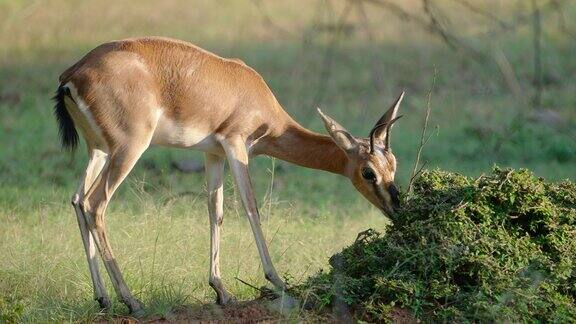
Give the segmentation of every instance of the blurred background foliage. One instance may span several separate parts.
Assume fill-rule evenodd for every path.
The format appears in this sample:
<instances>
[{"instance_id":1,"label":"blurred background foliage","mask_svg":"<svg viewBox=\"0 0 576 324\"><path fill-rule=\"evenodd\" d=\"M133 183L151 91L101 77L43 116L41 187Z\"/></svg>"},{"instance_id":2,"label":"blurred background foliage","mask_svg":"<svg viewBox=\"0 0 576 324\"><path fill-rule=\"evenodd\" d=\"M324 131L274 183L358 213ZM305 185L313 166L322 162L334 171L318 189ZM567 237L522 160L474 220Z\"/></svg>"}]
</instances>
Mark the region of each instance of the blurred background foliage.
<instances>
[{"instance_id":1,"label":"blurred background foliage","mask_svg":"<svg viewBox=\"0 0 576 324\"><path fill-rule=\"evenodd\" d=\"M341 121L356 134L365 136L370 127L400 90L407 90L407 100L401 111L406 116L394 131L393 147L399 159L399 182L406 184L416 150L427 96L436 69L437 78L432 95L432 117L430 125L438 128L423 154L428 165L475 175L481 173L493 164L530 167L538 174L553 179L573 177L576 158L575 105L575 27L572 22L576 14L576 5L569 1L510 1L430 0L391 1L383 0L348 1L322 0L297 3L290 1L164 1L160 4L154 1L4 1L0 2L0 94L2 145L0 171L2 183L10 186L68 184L75 181L85 163L84 153L71 163L69 156L60 152L49 99L59 73L92 48L108 40L144 35L161 35L187 40L223 56L241 58L263 75L287 111L306 126L323 131L314 111L318 105ZM171 172L170 162L190 153L154 148L135 171L142 177L154 177L156 173ZM313 171L299 170L279 162L280 170L288 172L298 188L310 178L310 187L325 177ZM171 184L163 176L154 179L154 186ZM321 186L322 195L333 185Z\"/></svg>"}]
</instances>

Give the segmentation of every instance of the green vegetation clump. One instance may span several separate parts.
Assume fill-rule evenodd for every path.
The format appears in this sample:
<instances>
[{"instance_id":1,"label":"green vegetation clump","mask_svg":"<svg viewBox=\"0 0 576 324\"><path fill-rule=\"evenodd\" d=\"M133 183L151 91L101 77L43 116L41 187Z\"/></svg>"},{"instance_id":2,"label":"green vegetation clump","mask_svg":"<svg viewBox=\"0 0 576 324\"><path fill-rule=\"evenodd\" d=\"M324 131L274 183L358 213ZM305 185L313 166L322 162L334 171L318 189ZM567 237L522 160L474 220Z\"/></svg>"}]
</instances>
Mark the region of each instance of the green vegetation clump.
<instances>
[{"instance_id":1,"label":"green vegetation clump","mask_svg":"<svg viewBox=\"0 0 576 324\"><path fill-rule=\"evenodd\" d=\"M0 296L0 323L12 324L13 323L18 323L22 314L24 310L24 307L22 303L11 296Z\"/></svg>"},{"instance_id":2,"label":"green vegetation clump","mask_svg":"<svg viewBox=\"0 0 576 324\"><path fill-rule=\"evenodd\" d=\"M413 195L405 199L403 208L394 218L394 225L386 235L371 230L361 233L355 243L330 258L331 271L321 272L297 288L315 308L344 305L362 319L372 321L389 320L400 311L426 322L447 321L534 321L575 322L576 317L576 184L570 181L549 184L526 170L503 170L496 167L492 173L475 179L452 173L437 171L424 172L415 184Z\"/></svg>"}]
</instances>

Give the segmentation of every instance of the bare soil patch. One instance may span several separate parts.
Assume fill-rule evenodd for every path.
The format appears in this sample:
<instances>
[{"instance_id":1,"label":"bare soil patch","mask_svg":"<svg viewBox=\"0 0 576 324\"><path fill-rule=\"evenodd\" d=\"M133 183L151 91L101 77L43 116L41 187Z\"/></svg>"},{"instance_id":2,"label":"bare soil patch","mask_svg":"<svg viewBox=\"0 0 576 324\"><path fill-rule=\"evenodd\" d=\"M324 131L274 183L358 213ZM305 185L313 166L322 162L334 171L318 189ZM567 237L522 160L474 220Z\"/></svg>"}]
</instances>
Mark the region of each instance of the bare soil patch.
<instances>
[{"instance_id":1,"label":"bare soil patch","mask_svg":"<svg viewBox=\"0 0 576 324\"><path fill-rule=\"evenodd\" d=\"M283 316L269 309L260 300L253 300L251 301L239 302L231 305L221 306L214 304L210 304L187 306L179 308L164 316L154 315L138 319L131 317L119 317L109 321L105 320L97 321L97 323L105 323L109 322L126 324L141 323L233 323L274 323L279 322Z\"/></svg>"}]
</instances>

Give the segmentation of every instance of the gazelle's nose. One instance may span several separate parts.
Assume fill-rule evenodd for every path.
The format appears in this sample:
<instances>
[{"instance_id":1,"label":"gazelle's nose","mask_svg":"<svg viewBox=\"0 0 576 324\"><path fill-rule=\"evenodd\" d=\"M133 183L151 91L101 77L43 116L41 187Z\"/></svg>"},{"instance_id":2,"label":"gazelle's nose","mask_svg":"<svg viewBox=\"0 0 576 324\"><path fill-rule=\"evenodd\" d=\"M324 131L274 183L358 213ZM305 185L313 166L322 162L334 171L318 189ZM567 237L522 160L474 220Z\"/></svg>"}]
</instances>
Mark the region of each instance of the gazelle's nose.
<instances>
[{"instance_id":1,"label":"gazelle's nose","mask_svg":"<svg viewBox=\"0 0 576 324\"><path fill-rule=\"evenodd\" d=\"M392 204L392 206L395 210L399 208L400 207L399 192L397 188L394 183L393 183L388 186L388 192L391 198Z\"/></svg>"}]
</instances>

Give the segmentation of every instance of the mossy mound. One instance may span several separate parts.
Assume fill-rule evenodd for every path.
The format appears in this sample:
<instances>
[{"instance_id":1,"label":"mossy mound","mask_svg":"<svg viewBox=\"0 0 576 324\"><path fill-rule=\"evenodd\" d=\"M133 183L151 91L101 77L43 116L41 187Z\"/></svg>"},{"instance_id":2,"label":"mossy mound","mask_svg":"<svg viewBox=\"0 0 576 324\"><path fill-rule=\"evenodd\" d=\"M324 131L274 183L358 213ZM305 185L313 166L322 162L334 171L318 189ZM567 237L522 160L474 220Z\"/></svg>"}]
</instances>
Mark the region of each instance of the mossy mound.
<instances>
[{"instance_id":1,"label":"mossy mound","mask_svg":"<svg viewBox=\"0 0 576 324\"><path fill-rule=\"evenodd\" d=\"M359 318L370 321L384 321L400 309L410 312L414 318L426 322L449 321L540 321L576 322L576 184L571 182L547 183L526 170L504 170L495 168L492 173L475 179L441 171L424 172L415 184L413 195L405 200L402 209L393 219L394 223L386 235L371 231L361 233L355 243L330 259L331 269L327 272L321 272L296 289L313 307L321 309L337 305L345 305Z\"/></svg>"}]
</instances>

